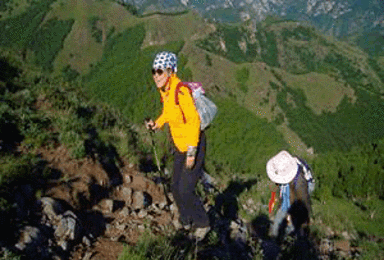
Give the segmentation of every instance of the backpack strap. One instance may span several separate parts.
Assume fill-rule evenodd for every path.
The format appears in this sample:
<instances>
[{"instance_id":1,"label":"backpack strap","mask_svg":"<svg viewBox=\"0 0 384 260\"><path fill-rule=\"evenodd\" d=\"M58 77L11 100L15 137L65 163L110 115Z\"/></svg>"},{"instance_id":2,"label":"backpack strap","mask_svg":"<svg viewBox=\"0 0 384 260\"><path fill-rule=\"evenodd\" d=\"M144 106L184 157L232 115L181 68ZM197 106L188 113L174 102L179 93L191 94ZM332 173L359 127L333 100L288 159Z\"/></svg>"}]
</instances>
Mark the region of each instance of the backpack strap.
<instances>
[{"instance_id":1,"label":"backpack strap","mask_svg":"<svg viewBox=\"0 0 384 260\"><path fill-rule=\"evenodd\" d=\"M296 160L299 166L300 169L300 166L302 170L304 175L304 178L309 182L313 180L312 172L310 168L307 163L303 160L297 157L296 156Z\"/></svg>"},{"instance_id":2,"label":"backpack strap","mask_svg":"<svg viewBox=\"0 0 384 260\"><path fill-rule=\"evenodd\" d=\"M183 92L181 92L181 87L186 87L189 91L191 95L192 93L192 92L190 88L185 84L183 82L179 82L177 86L176 85L175 94L175 104L179 106L181 112L183 117L183 121L185 125L186 121L186 119L183 111L179 103L179 96L178 96L180 92L183 96Z\"/></svg>"},{"instance_id":3,"label":"backpack strap","mask_svg":"<svg viewBox=\"0 0 384 260\"><path fill-rule=\"evenodd\" d=\"M182 88L180 87L185 87L189 90L190 94L192 94L192 90L188 87L188 85L183 82L179 82L177 86L176 85L175 96L175 104L178 105L179 105L179 100L178 95L179 93L183 94L180 89Z\"/></svg>"}]
</instances>

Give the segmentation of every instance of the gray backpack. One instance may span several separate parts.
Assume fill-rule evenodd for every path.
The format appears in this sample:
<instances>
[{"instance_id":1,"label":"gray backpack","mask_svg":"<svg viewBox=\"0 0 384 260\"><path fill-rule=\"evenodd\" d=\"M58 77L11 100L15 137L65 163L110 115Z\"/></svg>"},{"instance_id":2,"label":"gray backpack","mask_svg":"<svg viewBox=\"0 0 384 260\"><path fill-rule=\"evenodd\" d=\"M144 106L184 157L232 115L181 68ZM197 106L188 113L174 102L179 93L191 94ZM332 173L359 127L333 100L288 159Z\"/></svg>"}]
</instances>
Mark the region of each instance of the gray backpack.
<instances>
[{"instance_id":1,"label":"gray backpack","mask_svg":"<svg viewBox=\"0 0 384 260\"><path fill-rule=\"evenodd\" d=\"M315 189L315 179L313 178L312 171L308 165L303 159L296 157L297 161L297 163L302 170L304 174L304 178L307 180L308 186L308 190L309 194L312 194Z\"/></svg>"},{"instance_id":2,"label":"gray backpack","mask_svg":"<svg viewBox=\"0 0 384 260\"><path fill-rule=\"evenodd\" d=\"M205 96L205 92L200 82L181 82L176 86L175 97L175 103L179 106L178 94L180 91L180 87L184 86L188 88L193 97L196 109L200 117L201 124L200 126L201 130L206 129L210 125L214 118L217 112L217 106L209 99ZM186 121L184 115L183 111L181 110L183 116L184 122Z\"/></svg>"}]
</instances>

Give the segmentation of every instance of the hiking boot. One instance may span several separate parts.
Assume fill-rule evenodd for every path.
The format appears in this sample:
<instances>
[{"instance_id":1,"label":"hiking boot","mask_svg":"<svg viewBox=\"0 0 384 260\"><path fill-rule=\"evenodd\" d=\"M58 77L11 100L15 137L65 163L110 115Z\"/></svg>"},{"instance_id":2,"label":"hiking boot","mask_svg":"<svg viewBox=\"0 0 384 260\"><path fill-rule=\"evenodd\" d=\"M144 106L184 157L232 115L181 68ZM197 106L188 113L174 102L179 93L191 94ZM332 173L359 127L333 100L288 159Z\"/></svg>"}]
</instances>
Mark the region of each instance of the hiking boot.
<instances>
[{"instance_id":1,"label":"hiking boot","mask_svg":"<svg viewBox=\"0 0 384 260\"><path fill-rule=\"evenodd\" d=\"M206 236L209 232L210 231L210 227L206 227L202 228L197 228L195 231L194 236L197 242L202 241Z\"/></svg>"}]
</instances>

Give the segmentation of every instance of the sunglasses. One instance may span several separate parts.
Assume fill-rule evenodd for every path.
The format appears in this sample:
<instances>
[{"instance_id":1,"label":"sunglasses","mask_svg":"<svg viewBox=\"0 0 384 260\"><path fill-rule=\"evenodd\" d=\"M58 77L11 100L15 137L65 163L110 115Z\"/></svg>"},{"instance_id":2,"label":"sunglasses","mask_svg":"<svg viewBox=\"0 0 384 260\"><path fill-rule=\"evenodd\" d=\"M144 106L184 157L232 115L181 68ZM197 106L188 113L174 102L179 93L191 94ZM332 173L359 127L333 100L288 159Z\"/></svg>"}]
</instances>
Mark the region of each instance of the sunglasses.
<instances>
[{"instance_id":1,"label":"sunglasses","mask_svg":"<svg viewBox=\"0 0 384 260\"><path fill-rule=\"evenodd\" d=\"M155 75L157 73L159 76L162 75L164 71L161 69L156 69L158 70L152 69L152 74Z\"/></svg>"}]
</instances>

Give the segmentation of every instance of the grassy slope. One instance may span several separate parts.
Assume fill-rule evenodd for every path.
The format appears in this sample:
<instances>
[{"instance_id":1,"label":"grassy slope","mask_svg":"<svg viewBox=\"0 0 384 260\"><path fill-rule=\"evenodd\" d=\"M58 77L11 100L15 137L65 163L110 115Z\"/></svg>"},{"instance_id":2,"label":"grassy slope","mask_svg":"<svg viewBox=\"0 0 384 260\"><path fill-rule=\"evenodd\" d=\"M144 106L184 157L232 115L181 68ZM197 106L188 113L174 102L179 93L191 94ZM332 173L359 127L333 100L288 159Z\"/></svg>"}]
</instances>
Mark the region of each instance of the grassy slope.
<instances>
[{"instance_id":1,"label":"grassy slope","mask_svg":"<svg viewBox=\"0 0 384 260\"><path fill-rule=\"evenodd\" d=\"M379 104L380 94L383 90L383 83L378 72L379 64L376 69L370 66L370 57L361 50L342 42L337 42L332 39L323 37L313 29L305 27L293 22L278 22L261 25L255 37L243 27L233 28L221 28L198 44L206 50L239 62L239 66L248 66L249 59L265 61L269 65L266 70L258 73L250 73L248 91L244 96L246 97L245 106L260 115L265 115L281 124L282 115L288 121L290 129L297 133L307 146L313 146L317 152L335 149L349 150L353 145L364 143L369 140L373 141L383 137L383 133L377 131L381 126L381 121L374 117L382 112L383 107ZM229 39L230 34L239 43L246 44L245 53L233 42L223 42L227 45L226 51L215 48L224 39ZM354 120L360 127L347 123ZM360 107L367 107L369 111L363 112ZM263 82L259 86L258 81Z\"/></svg>"},{"instance_id":2,"label":"grassy slope","mask_svg":"<svg viewBox=\"0 0 384 260\"><path fill-rule=\"evenodd\" d=\"M69 1L58 1L53 5L52 10L47 17L57 17L60 19L74 19L75 23L72 30L66 39L64 47L55 61L55 68L58 73L68 65L82 74L89 73L92 65L94 65L101 59L103 51L103 43L97 42L95 37L91 36L94 32L90 25L90 20L94 17L98 17L102 22L99 26L107 35L113 28L117 32L121 32L122 28L126 28L128 23L131 27L134 23L134 20L125 9L115 3L103 1L93 1L89 2L82 0L73 0Z\"/></svg>"},{"instance_id":3,"label":"grassy slope","mask_svg":"<svg viewBox=\"0 0 384 260\"><path fill-rule=\"evenodd\" d=\"M68 65L82 74L89 72L92 66L102 59L103 51L103 43L97 42L90 27L89 20L93 17L99 17L102 21L106 32L113 30L115 35L130 27L142 22L146 32L141 48L153 45L164 44L176 40L184 39L188 42L181 51L189 58L187 66L193 71L193 80L202 81L209 90L216 86L238 97L238 101L256 114L273 121L281 112L274 102L265 103L267 93L271 92L270 100L276 99L276 93L272 93L268 85L270 81L277 83L272 73L264 71L262 64L250 64L246 65L250 70L250 78L246 83L250 92L245 95L241 92L235 78L236 72L244 66L233 63L229 63L225 60L213 57L214 66L206 66L205 57L206 53L196 48L193 44L189 44L191 40L198 39L215 29L213 25L208 26L192 12L180 16L154 15L143 18L138 18L129 14L124 8L112 2L105 1L92 2L91 6L84 1L73 0L68 2L58 1L52 6L52 10L48 15L46 20L53 16L62 19L74 19L75 23L64 43L64 47L58 55L54 64L56 72L60 74L61 70ZM304 144L298 139L291 148L304 152ZM315 111L320 111L323 104L308 102ZM342 96L336 96L334 103L325 105L334 108ZM121 74L121 71L129 71L124 68L114 68L115 73ZM282 131L286 138L290 141L292 134ZM324 86L333 85L332 81L324 82ZM125 101L117 101L121 108ZM65 13L61 10L73 10ZM192 25L185 28L185 24ZM110 81L110 85L117 85ZM102 29L100 23L98 29ZM301 79L293 79L294 82ZM256 93L250 96L249 93Z\"/></svg>"}]
</instances>

